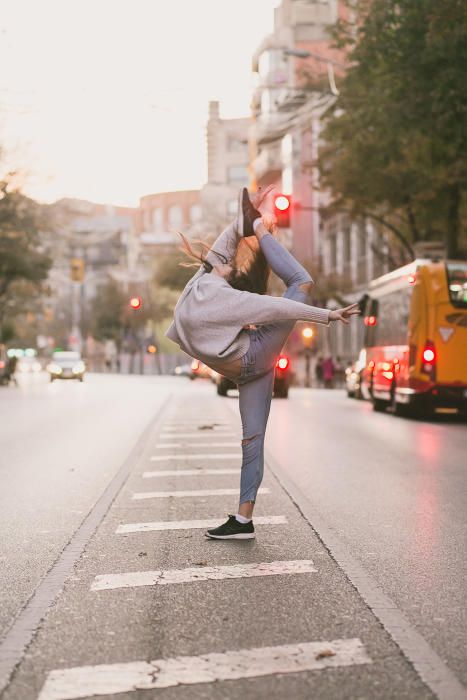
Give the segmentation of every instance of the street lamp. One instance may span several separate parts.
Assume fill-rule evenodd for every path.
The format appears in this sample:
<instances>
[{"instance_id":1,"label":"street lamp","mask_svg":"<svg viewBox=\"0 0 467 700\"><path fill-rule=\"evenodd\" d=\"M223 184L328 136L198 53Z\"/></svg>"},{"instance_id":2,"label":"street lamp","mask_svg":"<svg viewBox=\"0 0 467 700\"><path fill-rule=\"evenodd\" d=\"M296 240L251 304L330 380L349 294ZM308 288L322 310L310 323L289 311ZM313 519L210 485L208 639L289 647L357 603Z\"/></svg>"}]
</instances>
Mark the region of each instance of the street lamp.
<instances>
[{"instance_id":1,"label":"street lamp","mask_svg":"<svg viewBox=\"0 0 467 700\"><path fill-rule=\"evenodd\" d=\"M310 369L312 349L312 342L314 335L314 329L308 326L302 329L302 337L304 346L305 364L305 387L309 388L311 384L311 376Z\"/></svg>"}]
</instances>

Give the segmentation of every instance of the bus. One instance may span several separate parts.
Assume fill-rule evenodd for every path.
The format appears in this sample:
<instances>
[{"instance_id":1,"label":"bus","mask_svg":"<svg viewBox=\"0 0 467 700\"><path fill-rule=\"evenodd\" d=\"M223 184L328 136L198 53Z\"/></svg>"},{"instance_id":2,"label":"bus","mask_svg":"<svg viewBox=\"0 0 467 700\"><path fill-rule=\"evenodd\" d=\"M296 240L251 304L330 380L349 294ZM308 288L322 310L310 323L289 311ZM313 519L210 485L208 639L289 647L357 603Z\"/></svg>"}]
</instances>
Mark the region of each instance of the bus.
<instances>
[{"instance_id":1,"label":"bus","mask_svg":"<svg viewBox=\"0 0 467 700\"><path fill-rule=\"evenodd\" d=\"M371 399L375 411L385 411L390 406L397 415L428 415L438 411L467 414L467 261L437 261L418 259L371 282L361 304L365 327L362 369L360 378L362 395Z\"/></svg>"}]
</instances>

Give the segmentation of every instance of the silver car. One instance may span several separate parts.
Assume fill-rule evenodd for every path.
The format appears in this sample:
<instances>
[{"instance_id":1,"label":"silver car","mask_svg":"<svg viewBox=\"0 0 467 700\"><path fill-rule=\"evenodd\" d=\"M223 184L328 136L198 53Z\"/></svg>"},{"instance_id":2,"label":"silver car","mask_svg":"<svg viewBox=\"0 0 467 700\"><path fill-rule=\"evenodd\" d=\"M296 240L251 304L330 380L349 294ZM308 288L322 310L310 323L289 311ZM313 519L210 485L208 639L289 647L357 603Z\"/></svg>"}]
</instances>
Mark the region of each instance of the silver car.
<instances>
[{"instance_id":1,"label":"silver car","mask_svg":"<svg viewBox=\"0 0 467 700\"><path fill-rule=\"evenodd\" d=\"M56 379L77 379L82 382L84 378L85 369L85 365L81 357L80 353L72 351L58 351L53 353L51 362L48 364L47 369L50 375L50 381L52 382Z\"/></svg>"}]
</instances>

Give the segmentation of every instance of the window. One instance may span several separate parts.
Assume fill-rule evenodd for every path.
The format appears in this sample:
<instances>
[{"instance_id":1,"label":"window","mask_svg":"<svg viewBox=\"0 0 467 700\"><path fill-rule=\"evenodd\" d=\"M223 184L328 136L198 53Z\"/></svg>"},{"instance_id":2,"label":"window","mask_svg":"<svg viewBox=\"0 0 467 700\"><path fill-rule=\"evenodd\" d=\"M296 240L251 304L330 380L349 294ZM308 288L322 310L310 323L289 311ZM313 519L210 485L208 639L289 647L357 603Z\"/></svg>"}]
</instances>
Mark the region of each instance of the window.
<instances>
[{"instance_id":1,"label":"window","mask_svg":"<svg viewBox=\"0 0 467 700\"><path fill-rule=\"evenodd\" d=\"M181 206L177 205L174 205L169 208L168 216L169 226L174 227L180 227L183 223L183 212Z\"/></svg>"},{"instance_id":2,"label":"window","mask_svg":"<svg viewBox=\"0 0 467 700\"><path fill-rule=\"evenodd\" d=\"M351 258L351 233L350 226L344 230L343 234L344 238L344 262L346 263L350 262Z\"/></svg>"},{"instance_id":3,"label":"window","mask_svg":"<svg viewBox=\"0 0 467 700\"><path fill-rule=\"evenodd\" d=\"M335 233L329 237L329 247L330 261L331 271L335 271L337 267L337 237Z\"/></svg>"},{"instance_id":4,"label":"window","mask_svg":"<svg viewBox=\"0 0 467 700\"><path fill-rule=\"evenodd\" d=\"M410 304L411 288L396 291L386 295L377 300L377 308L376 315L377 321L374 330L374 344L387 346L392 345L403 345L408 343L408 327Z\"/></svg>"},{"instance_id":5,"label":"window","mask_svg":"<svg viewBox=\"0 0 467 700\"><path fill-rule=\"evenodd\" d=\"M357 241L357 253L358 257L365 257L367 252L367 238L365 224L364 222L360 222L358 226Z\"/></svg>"},{"instance_id":6,"label":"window","mask_svg":"<svg viewBox=\"0 0 467 700\"><path fill-rule=\"evenodd\" d=\"M463 307L467 306L467 263L458 262L454 263L446 263L450 298L453 305L457 307Z\"/></svg>"},{"instance_id":7,"label":"window","mask_svg":"<svg viewBox=\"0 0 467 700\"><path fill-rule=\"evenodd\" d=\"M202 209L200 205L199 204L195 204L190 207L190 222L192 223L196 223L202 220Z\"/></svg>"},{"instance_id":8,"label":"window","mask_svg":"<svg viewBox=\"0 0 467 700\"><path fill-rule=\"evenodd\" d=\"M248 146L247 142L234 135L229 135L227 141L227 148L229 152L243 153L247 154L248 150Z\"/></svg>"},{"instance_id":9,"label":"window","mask_svg":"<svg viewBox=\"0 0 467 700\"><path fill-rule=\"evenodd\" d=\"M155 232L161 232L163 227L163 214L162 209L158 208L157 208L153 210L152 218L153 222L153 226L152 227Z\"/></svg>"},{"instance_id":10,"label":"window","mask_svg":"<svg viewBox=\"0 0 467 700\"><path fill-rule=\"evenodd\" d=\"M228 180L229 184L242 185L247 185L249 180L247 166L230 166L228 169Z\"/></svg>"}]
</instances>

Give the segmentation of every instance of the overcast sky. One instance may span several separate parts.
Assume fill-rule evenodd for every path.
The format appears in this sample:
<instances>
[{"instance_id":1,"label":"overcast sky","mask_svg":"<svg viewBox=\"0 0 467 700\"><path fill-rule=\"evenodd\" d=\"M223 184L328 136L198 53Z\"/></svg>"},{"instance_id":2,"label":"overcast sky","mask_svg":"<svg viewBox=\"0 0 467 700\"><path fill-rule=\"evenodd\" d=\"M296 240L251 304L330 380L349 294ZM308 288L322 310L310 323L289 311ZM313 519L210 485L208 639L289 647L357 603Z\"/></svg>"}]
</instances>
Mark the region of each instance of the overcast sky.
<instances>
[{"instance_id":1,"label":"overcast sky","mask_svg":"<svg viewBox=\"0 0 467 700\"><path fill-rule=\"evenodd\" d=\"M248 116L252 85L251 55L264 36L273 29L273 10L278 0L0 0L0 148L5 149L0 168L24 168L29 174L25 190L40 201L52 201L64 195L117 204L137 205L139 197L147 193L200 187L206 179L205 127L209 100L220 100L222 117Z\"/></svg>"}]
</instances>

